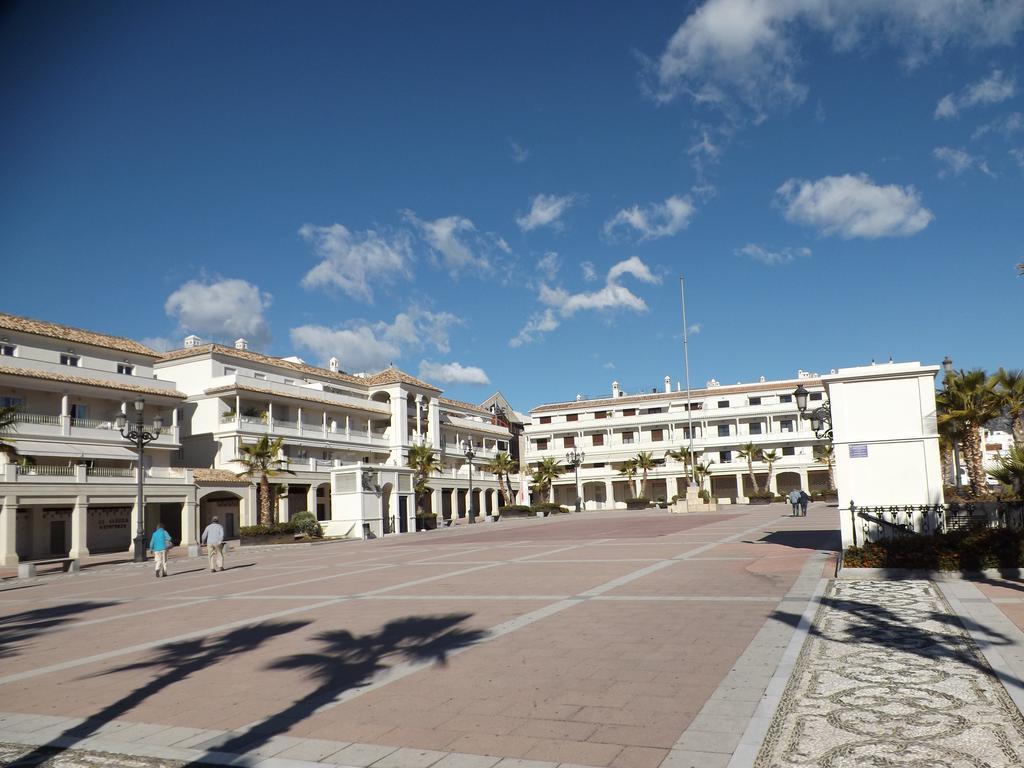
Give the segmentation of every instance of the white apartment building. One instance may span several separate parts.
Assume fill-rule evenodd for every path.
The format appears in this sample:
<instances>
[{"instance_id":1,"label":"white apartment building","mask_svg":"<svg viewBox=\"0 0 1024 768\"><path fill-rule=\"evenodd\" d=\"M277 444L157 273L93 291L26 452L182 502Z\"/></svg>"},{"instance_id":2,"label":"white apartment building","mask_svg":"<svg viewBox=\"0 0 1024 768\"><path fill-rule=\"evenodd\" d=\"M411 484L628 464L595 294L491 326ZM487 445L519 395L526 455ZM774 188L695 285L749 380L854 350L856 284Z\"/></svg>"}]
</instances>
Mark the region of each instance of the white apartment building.
<instances>
[{"instance_id":1,"label":"white apartment building","mask_svg":"<svg viewBox=\"0 0 1024 768\"><path fill-rule=\"evenodd\" d=\"M145 424L150 425L159 414L164 424L163 431L145 450L146 526L151 531L161 519L176 538L189 530L195 514L196 490L194 473L173 462L180 447L179 409L185 398L172 382L154 379L153 365L160 354L135 341L0 313L0 405L18 407L14 431L0 437L14 447L17 454L0 453L0 565L57 554L79 556L95 552L130 550L136 526L136 451L114 426L119 413L134 418L136 401L142 399Z\"/></svg>"},{"instance_id":2,"label":"white apartment building","mask_svg":"<svg viewBox=\"0 0 1024 768\"><path fill-rule=\"evenodd\" d=\"M799 413L792 393L800 383L809 391L809 411L825 402L824 387L817 375L800 371L795 379L726 386L711 379L703 389L691 390L688 409L687 392L671 389L671 380L665 376L663 391L628 395L613 381L611 397L552 403L533 408L525 432L527 445L524 466L533 470L542 459L552 457L565 465L566 454L574 449L585 454L579 470L580 493L588 509L624 508L626 499L639 494L640 476L634 479L632 489L620 470L625 462L642 452L650 452L659 466L648 474L648 497L657 500L685 494L686 465L667 456L668 450L689 449L691 423L693 432L693 452L697 462L711 462L707 488L722 503L746 501L752 490L746 461L736 454L748 442L779 455L768 487L779 495L797 487L812 491L828 488L828 466L817 461L814 448L827 442L816 438L809 421ZM574 473L569 469L553 486L555 502L572 507L576 497ZM767 479L767 464L755 461L753 470L760 485Z\"/></svg>"},{"instance_id":3,"label":"white apartment building","mask_svg":"<svg viewBox=\"0 0 1024 768\"><path fill-rule=\"evenodd\" d=\"M279 518L285 521L299 511L315 512L317 519L329 524L331 516L331 470L353 464L406 466L409 446L424 443L437 449L443 468L432 483L431 509L448 518L466 518L470 470L461 445L472 442L475 451L474 508L479 514L498 508L498 482L496 476L480 471L480 466L508 446L509 430L491 423L491 415L479 407L441 397L441 389L392 367L375 374L349 374L341 370L337 359L332 359L327 369L309 365L299 358L277 358L250 351L242 338L232 347L203 343L195 336L186 339L184 348L165 354L156 364L157 376L175 384L185 395L182 443L183 462L189 466L209 467L222 475L243 470L236 461L243 445L253 444L264 436L283 439L281 459L289 473L275 477ZM248 484L245 489L222 488L202 494L201 526L213 513L246 526L256 522L256 494ZM382 488L384 533L407 532L414 525L415 501L404 476L397 487Z\"/></svg>"},{"instance_id":4,"label":"white apartment building","mask_svg":"<svg viewBox=\"0 0 1024 768\"><path fill-rule=\"evenodd\" d=\"M48 556L130 551L139 515L136 506L137 461L134 445L123 438L115 425L119 413L133 419L139 400L147 427L159 416L164 424L161 434L144 448L145 529L148 534L162 521L174 540L189 544L215 514L232 534L257 520L257 482L239 476L239 448L264 436L284 438L281 458L290 472L274 479L280 518L287 519L298 511L311 510L331 528L331 470L351 464L405 466L410 445L427 443L437 450L443 468L431 481L430 509L450 519L467 518L471 471L462 446L472 444L475 452L472 482L475 512L485 514L499 507L498 479L481 468L501 450L508 450L510 434L487 409L442 397L440 389L392 367L373 375L341 372L335 359L326 370L293 358L277 358L249 351L243 339L234 348L204 343L190 336L183 348L163 355L132 340L0 313L0 405L17 409L14 430L1 436L17 453L0 453L0 566ZM387 533L412 530L415 509L411 486L380 489Z\"/></svg>"}]
</instances>

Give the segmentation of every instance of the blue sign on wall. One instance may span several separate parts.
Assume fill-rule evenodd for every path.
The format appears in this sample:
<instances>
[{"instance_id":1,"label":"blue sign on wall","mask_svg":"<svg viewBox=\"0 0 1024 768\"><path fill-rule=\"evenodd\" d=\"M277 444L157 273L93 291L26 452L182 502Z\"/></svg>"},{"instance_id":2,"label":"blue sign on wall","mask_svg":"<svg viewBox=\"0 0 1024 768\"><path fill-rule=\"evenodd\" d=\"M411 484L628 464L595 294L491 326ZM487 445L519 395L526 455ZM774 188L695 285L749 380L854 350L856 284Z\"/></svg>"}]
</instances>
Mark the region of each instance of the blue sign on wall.
<instances>
[{"instance_id":1,"label":"blue sign on wall","mask_svg":"<svg viewBox=\"0 0 1024 768\"><path fill-rule=\"evenodd\" d=\"M868 448L867 444L851 444L848 446L849 450L849 458L868 458Z\"/></svg>"}]
</instances>

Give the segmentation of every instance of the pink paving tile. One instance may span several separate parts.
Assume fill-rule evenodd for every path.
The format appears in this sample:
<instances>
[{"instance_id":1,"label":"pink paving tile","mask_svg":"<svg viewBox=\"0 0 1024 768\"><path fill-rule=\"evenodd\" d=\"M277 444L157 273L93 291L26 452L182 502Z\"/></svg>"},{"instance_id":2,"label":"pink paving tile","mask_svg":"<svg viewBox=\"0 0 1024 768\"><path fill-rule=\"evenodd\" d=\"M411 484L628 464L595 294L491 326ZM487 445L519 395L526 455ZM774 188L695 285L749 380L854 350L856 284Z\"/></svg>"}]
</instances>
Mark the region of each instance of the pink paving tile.
<instances>
[{"instance_id":1,"label":"pink paving tile","mask_svg":"<svg viewBox=\"0 0 1024 768\"><path fill-rule=\"evenodd\" d=\"M791 587L806 560L806 556L793 556L775 560L765 560L681 561L612 590L611 595L680 596L728 596L781 598Z\"/></svg>"},{"instance_id":2,"label":"pink paving tile","mask_svg":"<svg viewBox=\"0 0 1024 768\"><path fill-rule=\"evenodd\" d=\"M490 569L439 580L426 585L420 585L394 591L395 595L410 594L493 595L541 595L574 594L588 590L607 581L629 573L643 566L636 563L546 563L542 562L506 563Z\"/></svg>"}]
</instances>

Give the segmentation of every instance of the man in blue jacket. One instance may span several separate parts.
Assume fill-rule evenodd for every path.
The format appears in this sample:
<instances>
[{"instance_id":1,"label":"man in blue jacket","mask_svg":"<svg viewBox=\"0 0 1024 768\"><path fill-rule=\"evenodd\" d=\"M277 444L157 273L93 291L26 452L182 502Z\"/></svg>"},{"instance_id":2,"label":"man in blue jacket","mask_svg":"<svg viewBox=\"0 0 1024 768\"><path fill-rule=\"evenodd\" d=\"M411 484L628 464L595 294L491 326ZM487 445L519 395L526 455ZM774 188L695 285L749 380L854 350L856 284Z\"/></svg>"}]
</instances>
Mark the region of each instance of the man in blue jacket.
<instances>
[{"instance_id":1,"label":"man in blue jacket","mask_svg":"<svg viewBox=\"0 0 1024 768\"><path fill-rule=\"evenodd\" d=\"M155 573L156 577L167 576L166 558L168 550L173 546L173 542L171 538L164 528L163 523L158 523L157 527L152 536L149 545L149 549L154 553Z\"/></svg>"}]
</instances>

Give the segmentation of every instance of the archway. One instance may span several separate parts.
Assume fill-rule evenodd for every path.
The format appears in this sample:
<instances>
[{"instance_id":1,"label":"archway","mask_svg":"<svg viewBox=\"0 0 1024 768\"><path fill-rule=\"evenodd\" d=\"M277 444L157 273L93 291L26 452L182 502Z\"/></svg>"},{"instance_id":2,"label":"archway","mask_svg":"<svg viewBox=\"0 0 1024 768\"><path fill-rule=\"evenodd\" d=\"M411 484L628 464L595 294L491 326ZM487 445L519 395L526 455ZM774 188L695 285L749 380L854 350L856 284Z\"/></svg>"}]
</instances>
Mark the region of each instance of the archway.
<instances>
[{"instance_id":1,"label":"archway","mask_svg":"<svg viewBox=\"0 0 1024 768\"><path fill-rule=\"evenodd\" d=\"M316 509L315 513L318 521L332 520L332 508L331 485L329 482L319 484L316 488Z\"/></svg>"},{"instance_id":2,"label":"archway","mask_svg":"<svg viewBox=\"0 0 1024 768\"><path fill-rule=\"evenodd\" d=\"M241 504L242 496L228 491L215 491L200 497L197 507L199 519L197 529L199 536L215 515L223 527L227 538L237 538L241 516Z\"/></svg>"},{"instance_id":3,"label":"archway","mask_svg":"<svg viewBox=\"0 0 1024 768\"><path fill-rule=\"evenodd\" d=\"M590 508L603 508L606 504L606 487L604 481L598 481L594 482L583 482L581 485L581 492L584 504Z\"/></svg>"},{"instance_id":4,"label":"archway","mask_svg":"<svg viewBox=\"0 0 1024 768\"><path fill-rule=\"evenodd\" d=\"M785 496L791 491L795 489L799 489L801 485L800 475L795 472L781 472L776 477L777 488L779 495Z\"/></svg>"}]
</instances>

